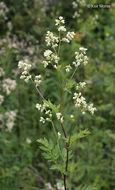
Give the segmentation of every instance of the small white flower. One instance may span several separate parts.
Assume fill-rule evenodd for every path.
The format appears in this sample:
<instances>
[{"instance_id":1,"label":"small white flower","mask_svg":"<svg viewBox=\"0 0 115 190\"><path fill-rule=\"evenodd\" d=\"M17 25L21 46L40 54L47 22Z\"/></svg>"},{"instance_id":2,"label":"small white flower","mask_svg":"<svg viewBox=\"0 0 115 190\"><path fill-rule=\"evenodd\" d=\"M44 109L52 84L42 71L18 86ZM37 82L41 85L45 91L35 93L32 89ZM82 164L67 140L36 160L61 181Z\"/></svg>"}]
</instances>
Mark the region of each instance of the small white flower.
<instances>
[{"instance_id":1,"label":"small white flower","mask_svg":"<svg viewBox=\"0 0 115 190\"><path fill-rule=\"evenodd\" d=\"M73 68L69 65L65 67L67 68L66 69L65 68L66 72L68 72Z\"/></svg>"},{"instance_id":2,"label":"small white flower","mask_svg":"<svg viewBox=\"0 0 115 190\"><path fill-rule=\"evenodd\" d=\"M47 119L45 120L50 122L52 120L49 118L45 118Z\"/></svg>"},{"instance_id":3,"label":"small white flower","mask_svg":"<svg viewBox=\"0 0 115 190\"><path fill-rule=\"evenodd\" d=\"M66 30L65 26L61 26L58 28L58 32L59 31L65 32Z\"/></svg>"},{"instance_id":4,"label":"small white flower","mask_svg":"<svg viewBox=\"0 0 115 190\"><path fill-rule=\"evenodd\" d=\"M75 34L74 32L68 32L66 36L66 38L70 41L74 38Z\"/></svg>"},{"instance_id":5,"label":"small white flower","mask_svg":"<svg viewBox=\"0 0 115 190\"><path fill-rule=\"evenodd\" d=\"M47 61L43 61L42 63L46 69L47 65L48 67L48 62Z\"/></svg>"},{"instance_id":6,"label":"small white flower","mask_svg":"<svg viewBox=\"0 0 115 190\"><path fill-rule=\"evenodd\" d=\"M22 60L20 61L19 61L18 65L19 69L23 68L25 65L25 64Z\"/></svg>"},{"instance_id":7,"label":"small white flower","mask_svg":"<svg viewBox=\"0 0 115 190\"><path fill-rule=\"evenodd\" d=\"M57 119L60 120L62 116L62 115L59 111L57 114L56 112Z\"/></svg>"},{"instance_id":8,"label":"small white flower","mask_svg":"<svg viewBox=\"0 0 115 190\"><path fill-rule=\"evenodd\" d=\"M77 2L73 1L75 2L72 2L73 8L77 8L78 6Z\"/></svg>"},{"instance_id":9,"label":"small white flower","mask_svg":"<svg viewBox=\"0 0 115 190\"><path fill-rule=\"evenodd\" d=\"M88 107L88 111L91 112L92 116L96 110L95 106L94 108L93 105L94 104L90 104Z\"/></svg>"},{"instance_id":10,"label":"small white flower","mask_svg":"<svg viewBox=\"0 0 115 190\"><path fill-rule=\"evenodd\" d=\"M63 115L60 120L61 122L62 124L63 122Z\"/></svg>"},{"instance_id":11,"label":"small white flower","mask_svg":"<svg viewBox=\"0 0 115 190\"><path fill-rule=\"evenodd\" d=\"M86 52L87 50L87 48L81 47L78 49L83 52Z\"/></svg>"},{"instance_id":12,"label":"small white flower","mask_svg":"<svg viewBox=\"0 0 115 190\"><path fill-rule=\"evenodd\" d=\"M41 83L43 81L41 79L41 75L37 75L39 76L35 76L35 80L34 81L37 88Z\"/></svg>"},{"instance_id":13,"label":"small white flower","mask_svg":"<svg viewBox=\"0 0 115 190\"><path fill-rule=\"evenodd\" d=\"M57 190L64 190L64 186L59 182L57 182L56 186Z\"/></svg>"},{"instance_id":14,"label":"small white flower","mask_svg":"<svg viewBox=\"0 0 115 190\"><path fill-rule=\"evenodd\" d=\"M63 117L61 113L59 111L57 114L56 112L57 119L61 121L63 124Z\"/></svg>"},{"instance_id":15,"label":"small white flower","mask_svg":"<svg viewBox=\"0 0 115 190\"><path fill-rule=\"evenodd\" d=\"M11 111L13 110L9 111L4 114L4 118L6 121L6 128L7 126L6 130L7 132L11 132L13 127L15 123L16 115L17 111L15 110Z\"/></svg>"},{"instance_id":16,"label":"small white flower","mask_svg":"<svg viewBox=\"0 0 115 190\"><path fill-rule=\"evenodd\" d=\"M76 90L80 90L78 89L83 88L86 86L86 82L79 82L76 87Z\"/></svg>"},{"instance_id":17,"label":"small white flower","mask_svg":"<svg viewBox=\"0 0 115 190\"><path fill-rule=\"evenodd\" d=\"M44 53L44 57L50 57L50 56L53 52L50 50L46 50Z\"/></svg>"},{"instance_id":18,"label":"small white flower","mask_svg":"<svg viewBox=\"0 0 115 190\"><path fill-rule=\"evenodd\" d=\"M61 15L58 20L57 18L55 21L57 23L55 25L57 26L65 23L65 21Z\"/></svg>"},{"instance_id":19,"label":"small white flower","mask_svg":"<svg viewBox=\"0 0 115 190\"><path fill-rule=\"evenodd\" d=\"M44 113L48 115L49 115L50 119L52 116L51 110L48 110Z\"/></svg>"},{"instance_id":20,"label":"small white flower","mask_svg":"<svg viewBox=\"0 0 115 190\"><path fill-rule=\"evenodd\" d=\"M74 115L71 114L70 117L72 120L74 117Z\"/></svg>"},{"instance_id":21,"label":"small white flower","mask_svg":"<svg viewBox=\"0 0 115 190\"><path fill-rule=\"evenodd\" d=\"M26 82L27 82L31 79L31 75L27 75L29 76L26 76L25 81Z\"/></svg>"},{"instance_id":22,"label":"small white flower","mask_svg":"<svg viewBox=\"0 0 115 190\"><path fill-rule=\"evenodd\" d=\"M59 16L59 20L63 20L63 17L61 16Z\"/></svg>"},{"instance_id":23,"label":"small white flower","mask_svg":"<svg viewBox=\"0 0 115 190\"><path fill-rule=\"evenodd\" d=\"M42 108L41 104L38 104L37 102L36 107L38 110L41 110L41 106Z\"/></svg>"},{"instance_id":24,"label":"small white flower","mask_svg":"<svg viewBox=\"0 0 115 190\"><path fill-rule=\"evenodd\" d=\"M66 38L62 38L62 41L65 42L69 43L71 41Z\"/></svg>"},{"instance_id":25,"label":"small white flower","mask_svg":"<svg viewBox=\"0 0 115 190\"><path fill-rule=\"evenodd\" d=\"M88 49L82 47L78 49L81 51L79 52L75 52L75 61L73 62L73 66L74 64L76 68L77 67L82 63L84 65L86 65L88 62L88 57L84 54L86 54L86 50Z\"/></svg>"},{"instance_id":26,"label":"small white flower","mask_svg":"<svg viewBox=\"0 0 115 190\"><path fill-rule=\"evenodd\" d=\"M57 64L58 64L60 58L55 54L53 53L51 57L53 61Z\"/></svg>"},{"instance_id":27,"label":"small white flower","mask_svg":"<svg viewBox=\"0 0 115 190\"><path fill-rule=\"evenodd\" d=\"M41 77L41 75L39 75L35 76L36 79L40 79Z\"/></svg>"},{"instance_id":28,"label":"small white flower","mask_svg":"<svg viewBox=\"0 0 115 190\"><path fill-rule=\"evenodd\" d=\"M12 92L11 91L15 89L16 87L16 81L9 78L5 79L4 78L2 86L5 93L8 95Z\"/></svg>"},{"instance_id":29,"label":"small white flower","mask_svg":"<svg viewBox=\"0 0 115 190\"><path fill-rule=\"evenodd\" d=\"M73 16L73 18L80 17L80 15L76 10Z\"/></svg>"},{"instance_id":30,"label":"small white flower","mask_svg":"<svg viewBox=\"0 0 115 190\"><path fill-rule=\"evenodd\" d=\"M57 69L57 65L54 65L54 68Z\"/></svg>"},{"instance_id":31,"label":"small white flower","mask_svg":"<svg viewBox=\"0 0 115 190\"><path fill-rule=\"evenodd\" d=\"M26 138L26 142L27 144L31 144L31 139L30 138Z\"/></svg>"},{"instance_id":32,"label":"small white flower","mask_svg":"<svg viewBox=\"0 0 115 190\"><path fill-rule=\"evenodd\" d=\"M60 139L61 134L62 133L58 132L58 136Z\"/></svg>"},{"instance_id":33,"label":"small white flower","mask_svg":"<svg viewBox=\"0 0 115 190\"><path fill-rule=\"evenodd\" d=\"M44 124L45 123L45 119L42 117L40 117L40 122Z\"/></svg>"},{"instance_id":34,"label":"small white flower","mask_svg":"<svg viewBox=\"0 0 115 190\"><path fill-rule=\"evenodd\" d=\"M46 35L46 41L45 39L47 46L52 46L52 48L54 48L58 46L58 44L59 40L57 36L55 36L52 32L48 31Z\"/></svg>"}]
</instances>

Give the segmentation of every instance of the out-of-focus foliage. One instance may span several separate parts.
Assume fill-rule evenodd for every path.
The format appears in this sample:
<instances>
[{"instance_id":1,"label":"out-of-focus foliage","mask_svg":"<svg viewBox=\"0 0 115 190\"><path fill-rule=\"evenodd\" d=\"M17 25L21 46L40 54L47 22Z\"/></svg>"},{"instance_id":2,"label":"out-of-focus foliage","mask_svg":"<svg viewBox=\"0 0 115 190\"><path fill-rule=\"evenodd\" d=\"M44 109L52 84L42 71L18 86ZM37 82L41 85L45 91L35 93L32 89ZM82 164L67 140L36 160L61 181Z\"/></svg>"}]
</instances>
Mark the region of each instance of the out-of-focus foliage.
<instances>
[{"instance_id":1,"label":"out-of-focus foliage","mask_svg":"<svg viewBox=\"0 0 115 190\"><path fill-rule=\"evenodd\" d=\"M78 1L78 7L72 7L73 0L66 0L66 4L64 0L3 0L0 4L0 66L3 70L5 74L1 75L2 71L0 69L0 94L5 98L0 107L0 190L36 190L48 188L48 182L50 182L54 188L60 177L58 173L50 171L48 165L43 158L40 151L36 140L47 135L49 139L55 138L50 126L41 127L39 121L39 113L34 106L40 99L31 83L27 84L19 80L19 73L17 66L19 60L24 59L32 64L34 73L42 73L44 79L49 77L41 88L42 91L48 99L59 101L60 92L58 87L57 78L51 69L46 69L45 74L41 65L43 51L45 48L44 37L47 30L55 30L53 25L55 18L61 15L65 18L67 24L76 34L71 46L65 45L62 50L64 64L70 64L73 60L73 52L77 50L80 46L84 46L88 48L89 64L84 68L80 69L76 76L76 81L85 80L89 83L86 92L87 100L91 100L97 108L97 112L93 117L87 114L83 117L76 111L76 117L71 127L68 120L66 130L68 134L76 134L81 130L89 129L90 133L85 139L79 138L72 145L74 156L73 160L70 164L69 169L73 171L71 175L68 179L68 184L69 190L92 190L93 188L97 190L115 190L115 68L114 64L115 52L115 4L108 0L106 2L103 0L85 1L85 4L79 3L83 1ZM17 82L15 87L9 95L4 91L3 82L6 78ZM71 99L69 95L65 95L64 100L64 113L69 115L73 109L71 105ZM109 4L110 8L90 8L87 6L96 4ZM16 118L12 119L10 111L16 111ZM75 11L79 12L79 16L73 18ZM8 120L8 115L11 118Z\"/></svg>"}]
</instances>

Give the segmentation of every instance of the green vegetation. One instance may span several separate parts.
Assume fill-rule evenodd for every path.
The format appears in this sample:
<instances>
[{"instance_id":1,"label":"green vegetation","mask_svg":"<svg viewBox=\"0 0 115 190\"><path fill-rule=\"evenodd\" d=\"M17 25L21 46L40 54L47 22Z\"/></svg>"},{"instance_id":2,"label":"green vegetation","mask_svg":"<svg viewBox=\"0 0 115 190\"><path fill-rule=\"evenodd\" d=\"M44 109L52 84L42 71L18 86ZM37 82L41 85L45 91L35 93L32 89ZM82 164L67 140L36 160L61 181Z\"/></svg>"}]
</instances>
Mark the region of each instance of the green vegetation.
<instances>
[{"instance_id":1,"label":"green vegetation","mask_svg":"<svg viewBox=\"0 0 115 190\"><path fill-rule=\"evenodd\" d=\"M62 0L4 0L0 2L0 190L50 190L63 189L63 173L67 178L67 190L115 190L115 86L115 69L114 65L115 51L115 4L110 0L94 0L80 1L66 0L66 2ZM63 103L63 114L65 119L64 124L67 137L65 137L56 117L56 113L61 109L60 102L61 91L59 85L60 77L51 65L44 69L42 62L44 61L43 55L46 49L50 49L46 46L45 39L46 31L51 31L56 35L55 19L59 18L59 16L63 16L65 20L65 26L68 31L75 31L75 36L69 44L65 43L61 49L60 54L63 64L63 69L61 73L62 82L65 88ZM43 102L49 106L50 110L54 113L53 118L56 129L56 134L51 121L44 124L40 122L41 113L36 108L37 103L42 104L42 101L31 81L27 83L20 79L20 71L17 66L20 60L32 65L31 73L37 75L42 75L42 83L40 86L40 91L46 99ZM74 91L74 87L81 81L86 81L88 87L83 90L88 103L93 102L97 110L93 116L87 112L83 115L79 110L75 110L72 98ZM78 52L80 47L87 48L88 63L85 67L81 65L75 74L73 79L68 82L68 78L72 72L65 74L64 69L67 65L72 65L75 56L74 52ZM66 155L66 145L69 141L70 146L68 171L65 171ZM99 5L111 5L107 8L99 7ZM98 8L91 7L98 4ZM58 73L62 69L58 66ZM60 145L61 149L62 155L60 152ZM57 142L56 136L59 141ZM62 159L64 164L60 160Z\"/></svg>"}]
</instances>

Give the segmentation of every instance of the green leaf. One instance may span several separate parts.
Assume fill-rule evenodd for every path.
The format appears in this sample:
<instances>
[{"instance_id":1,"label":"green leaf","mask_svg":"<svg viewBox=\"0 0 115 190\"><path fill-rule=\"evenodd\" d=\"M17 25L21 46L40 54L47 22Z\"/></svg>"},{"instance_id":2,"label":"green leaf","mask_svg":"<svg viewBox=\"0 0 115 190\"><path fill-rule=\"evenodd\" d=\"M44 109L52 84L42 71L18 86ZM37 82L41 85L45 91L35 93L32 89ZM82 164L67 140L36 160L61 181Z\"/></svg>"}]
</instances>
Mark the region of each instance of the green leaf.
<instances>
[{"instance_id":1,"label":"green leaf","mask_svg":"<svg viewBox=\"0 0 115 190\"><path fill-rule=\"evenodd\" d=\"M44 151L42 154L44 158L50 162L57 162L55 161L59 158L60 154L59 150L58 145L54 145L52 140L50 139L49 143L48 141L45 137L44 139L39 139L36 141L43 145L40 146L40 149Z\"/></svg>"},{"instance_id":2,"label":"green leaf","mask_svg":"<svg viewBox=\"0 0 115 190\"><path fill-rule=\"evenodd\" d=\"M70 146L77 140L81 138L83 138L90 134L90 131L86 129L87 130L80 131L79 133L75 134L72 136L71 135L70 142Z\"/></svg>"},{"instance_id":3,"label":"green leaf","mask_svg":"<svg viewBox=\"0 0 115 190\"><path fill-rule=\"evenodd\" d=\"M44 104L45 102L53 112L57 113L58 111L58 107L56 105L52 104L50 100L46 101L48 100L44 100Z\"/></svg>"},{"instance_id":4,"label":"green leaf","mask_svg":"<svg viewBox=\"0 0 115 190\"><path fill-rule=\"evenodd\" d=\"M37 142L42 144L47 147L49 146L48 140L46 138L42 139L43 138L39 139L38 138Z\"/></svg>"},{"instance_id":5,"label":"green leaf","mask_svg":"<svg viewBox=\"0 0 115 190\"><path fill-rule=\"evenodd\" d=\"M63 148L62 153L63 161L66 162L67 156L67 152L66 148Z\"/></svg>"},{"instance_id":6,"label":"green leaf","mask_svg":"<svg viewBox=\"0 0 115 190\"><path fill-rule=\"evenodd\" d=\"M73 155L72 151L69 151L69 161L73 156Z\"/></svg>"},{"instance_id":7,"label":"green leaf","mask_svg":"<svg viewBox=\"0 0 115 190\"><path fill-rule=\"evenodd\" d=\"M65 87L66 91L69 91L67 92L71 93L71 87L72 89L75 84L75 81L73 80L69 80L71 81L67 82Z\"/></svg>"},{"instance_id":8,"label":"green leaf","mask_svg":"<svg viewBox=\"0 0 115 190\"><path fill-rule=\"evenodd\" d=\"M53 164L50 169L54 170L58 170L59 171L63 174L65 171L65 164Z\"/></svg>"},{"instance_id":9,"label":"green leaf","mask_svg":"<svg viewBox=\"0 0 115 190\"><path fill-rule=\"evenodd\" d=\"M80 190L96 190L96 187L92 186L85 186Z\"/></svg>"}]
</instances>

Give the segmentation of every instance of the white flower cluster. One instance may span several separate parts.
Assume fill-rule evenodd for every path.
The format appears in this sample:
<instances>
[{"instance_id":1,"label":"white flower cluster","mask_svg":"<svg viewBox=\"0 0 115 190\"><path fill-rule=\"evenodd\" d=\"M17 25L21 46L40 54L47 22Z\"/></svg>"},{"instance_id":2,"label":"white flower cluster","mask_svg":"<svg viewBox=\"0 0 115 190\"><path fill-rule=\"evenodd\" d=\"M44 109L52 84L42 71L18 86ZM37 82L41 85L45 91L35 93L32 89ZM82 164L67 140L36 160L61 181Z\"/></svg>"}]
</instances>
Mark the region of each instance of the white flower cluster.
<instances>
[{"instance_id":1,"label":"white flower cluster","mask_svg":"<svg viewBox=\"0 0 115 190\"><path fill-rule=\"evenodd\" d=\"M86 82L79 82L76 87L76 90L78 90L85 87L86 86Z\"/></svg>"},{"instance_id":2,"label":"white flower cluster","mask_svg":"<svg viewBox=\"0 0 115 190\"><path fill-rule=\"evenodd\" d=\"M53 48L57 47L59 42L59 38L52 33L53 32L48 31L46 35L46 39L45 39L47 46L51 46Z\"/></svg>"},{"instance_id":3,"label":"white flower cluster","mask_svg":"<svg viewBox=\"0 0 115 190\"><path fill-rule=\"evenodd\" d=\"M74 66L77 67L82 63L84 65L86 65L88 62L88 56L87 58L86 53L87 49L82 47L80 49L79 47L79 52L75 52L75 61L73 63Z\"/></svg>"},{"instance_id":4,"label":"white flower cluster","mask_svg":"<svg viewBox=\"0 0 115 190\"><path fill-rule=\"evenodd\" d=\"M73 68L69 65L67 65L65 70L67 71L65 72L68 72Z\"/></svg>"},{"instance_id":5,"label":"white flower cluster","mask_svg":"<svg viewBox=\"0 0 115 190\"><path fill-rule=\"evenodd\" d=\"M10 111L5 113L6 125L7 128L6 131L11 132L12 128L13 128L16 117L16 112L18 111Z\"/></svg>"},{"instance_id":6,"label":"white flower cluster","mask_svg":"<svg viewBox=\"0 0 115 190\"><path fill-rule=\"evenodd\" d=\"M56 115L58 120L60 120L63 124L63 117L61 113L59 112L57 112Z\"/></svg>"},{"instance_id":7,"label":"white flower cluster","mask_svg":"<svg viewBox=\"0 0 115 190\"><path fill-rule=\"evenodd\" d=\"M41 75L37 75L39 76L35 76L35 80L34 81L37 88L41 83L43 81L41 79Z\"/></svg>"},{"instance_id":8,"label":"white flower cluster","mask_svg":"<svg viewBox=\"0 0 115 190\"><path fill-rule=\"evenodd\" d=\"M46 183L45 186L47 189L48 190L55 190L50 183Z\"/></svg>"},{"instance_id":9,"label":"white flower cluster","mask_svg":"<svg viewBox=\"0 0 115 190\"><path fill-rule=\"evenodd\" d=\"M94 104L89 104L88 107L88 111L91 112L92 116L96 110L95 106L94 108L93 105Z\"/></svg>"},{"instance_id":10,"label":"white flower cluster","mask_svg":"<svg viewBox=\"0 0 115 190\"><path fill-rule=\"evenodd\" d=\"M75 91L73 98L75 101L75 107L81 108L82 114L86 114L85 113L87 110L93 114L95 113L93 112L97 110L95 109L97 108L93 107L93 104L88 105L85 98L82 96L81 92L77 93Z\"/></svg>"},{"instance_id":11,"label":"white flower cluster","mask_svg":"<svg viewBox=\"0 0 115 190\"><path fill-rule=\"evenodd\" d=\"M4 128L2 127L6 126L6 130L7 132L11 132L13 127L15 123L16 115L17 111L16 110L12 110L10 111L3 113L5 114L0 114L0 121L1 125L0 123L0 128Z\"/></svg>"},{"instance_id":12,"label":"white flower cluster","mask_svg":"<svg viewBox=\"0 0 115 190\"><path fill-rule=\"evenodd\" d=\"M74 9L78 9L78 11L76 10L73 16L73 18L80 17L80 7L85 6L86 6L86 1L84 0L75 0L77 1L73 1L72 4Z\"/></svg>"},{"instance_id":13,"label":"white flower cluster","mask_svg":"<svg viewBox=\"0 0 115 190\"><path fill-rule=\"evenodd\" d=\"M61 15L58 20L57 18L55 21L57 23L54 25L58 26L58 31L66 32L66 29L64 25L65 23L65 21Z\"/></svg>"},{"instance_id":14,"label":"white flower cluster","mask_svg":"<svg viewBox=\"0 0 115 190\"><path fill-rule=\"evenodd\" d=\"M73 8L77 8L78 6L77 2L75 1L72 2Z\"/></svg>"},{"instance_id":15,"label":"white flower cluster","mask_svg":"<svg viewBox=\"0 0 115 190\"><path fill-rule=\"evenodd\" d=\"M49 106L45 103L44 102L42 106L42 104L38 104L37 102L36 107L41 113L45 112L44 113L46 116L46 118L42 117L40 117L40 122L44 124L46 121L51 121L52 116L52 112L49 108Z\"/></svg>"},{"instance_id":16,"label":"white flower cluster","mask_svg":"<svg viewBox=\"0 0 115 190\"><path fill-rule=\"evenodd\" d=\"M80 15L76 10L73 16L73 18L80 17Z\"/></svg>"},{"instance_id":17,"label":"white flower cluster","mask_svg":"<svg viewBox=\"0 0 115 190\"><path fill-rule=\"evenodd\" d=\"M72 4L74 9L77 9L78 8L78 4L77 0L75 1L73 1ZM80 15L77 10L74 12L73 18L80 17Z\"/></svg>"},{"instance_id":18,"label":"white flower cluster","mask_svg":"<svg viewBox=\"0 0 115 190\"><path fill-rule=\"evenodd\" d=\"M19 61L18 65L19 69L22 69L23 71L21 77L20 75L20 79L24 79L25 82L28 82L31 78L31 74L30 76L29 71L31 68L31 64L29 64L23 61Z\"/></svg>"},{"instance_id":19,"label":"white flower cluster","mask_svg":"<svg viewBox=\"0 0 115 190\"><path fill-rule=\"evenodd\" d=\"M58 20L57 18L56 21L56 25L58 25L59 26L58 31L62 31L66 32L66 29L64 25L62 25L66 22L65 21L61 15ZM74 38L75 34L74 32L67 32L66 36L61 39L61 41L69 43L73 38Z\"/></svg>"},{"instance_id":20,"label":"white flower cluster","mask_svg":"<svg viewBox=\"0 0 115 190\"><path fill-rule=\"evenodd\" d=\"M9 78L5 79L4 79L2 84L3 90L8 96L11 92L11 91L15 89L16 85L16 81Z\"/></svg>"},{"instance_id":21,"label":"white flower cluster","mask_svg":"<svg viewBox=\"0 0 115 190\"><path fill-rule=\"evenodd\" d=\"M44 56L46 60L45 60L41 63L43 64L45 68L50 64L52 64L53 66L56 70L57 68L57 66L60 59L56 50L56 47L59 47L60 42L66 42L68 43L74 38L75 34L74 32L67 32L67 34L63 33L65 34L58 35L60 36L58 37L51 32L49 30L46 34L46 39L45 37L46 45L51 47L52 49L53 47L54 53L53 51L49 49L44 52ZM64 25L65 23L65 21L61 15L59 18L55 20L56 24L54 25L58 26L58 31L61 32L66 32L66 29ZM69 68L68 66L67 71L68 73ZM53 64L54 61L55 64L54 65Z\"/></svg>"},{"instance_id":22,"label":"white flower cluster","mask_svg":"<svg viewBox=\"0 0 115 190\"><path fill-rule=\"evenodd\" d=\"M75 91L73 98L75 101L75 107L81 107L86 108L87 106L87 104L85 98L81 95L81 91L80 93L76 93Z\"/></svg>"},{"instance_id":23,"label":"white flower cluster","mask_svg":"<svg viewBox=\"0 0 115 190\"><path fill-rule=\"evenodd\" d=\"M59 182L57 182L56 187L58 190L64 190L64 186Z\"/></svg>"},{"instance_id":24,"label":"white flower cluster","mask_svg":"<svg viewBox=\"0 0 115 190\"><path fill-rule=\"evenodd\" d=\"M5 3L4 2L0 2L0 17L5 17L5 16L8 11L8 9Z\"/></svg>"},{"instance_id":25,"label":"white flower cluster","mask_svg":"<svg viewBox=\"0 0 115 190\"><path fill-rule=\"evenodd\" d=\"M46 59L47 60L42 62L42 63L44 66L45 67L49 66L47 65L53 62L55 63L54 68L57 68L57 65L59 61L59 58L57 54L52 52L51 50L47 50L44 52L44 56Z\"/></svg>"},{"instance_id":26,"label":"white flower cluster","mask_svg":"<svg viewBox=\"0 0 115 190\"><path fill-rule=\"evenodd\" d=\"M66 37L62 38L62 41L65 42L70 43L70 41L74 38L75 34L75 32L67 32Z\"/></svg>"},{"instance_id":27,"label":"white flower cluster","mask_svg":"<svg viewBox=\"0 0 115 190\"><path fill-rule=\"evenodd\" d=\"M23 69L23 70L28 72L30 70L31 66L30 64L26 63L23 61L19 61L18 65L19 69Z\"/></svg>"},{"instance_id":28,"label":"white flower cluster","mask_svg":"<svg viewBox=\"0 0 115 190\"><path fill-rule=\"evenodd\" d=\"M48 190L64 190L64 186L59 182L57 182L54 189L54 187L51 187L53 186L49 183L46 183L45 185L47 189Z\"/></svg>"},{"instance_id":29,"label":"white flower cluster","mask_svg":"<svg viewBox=\"0 0 115 190\"><path fill-rule=\"evenodd\" d=\"M4 100L4 96L2 95L0 95L0 106L2 104Z\"/></svg>"}]
</instances>

